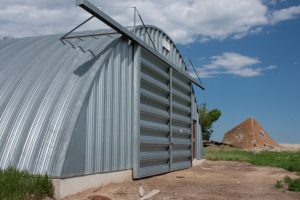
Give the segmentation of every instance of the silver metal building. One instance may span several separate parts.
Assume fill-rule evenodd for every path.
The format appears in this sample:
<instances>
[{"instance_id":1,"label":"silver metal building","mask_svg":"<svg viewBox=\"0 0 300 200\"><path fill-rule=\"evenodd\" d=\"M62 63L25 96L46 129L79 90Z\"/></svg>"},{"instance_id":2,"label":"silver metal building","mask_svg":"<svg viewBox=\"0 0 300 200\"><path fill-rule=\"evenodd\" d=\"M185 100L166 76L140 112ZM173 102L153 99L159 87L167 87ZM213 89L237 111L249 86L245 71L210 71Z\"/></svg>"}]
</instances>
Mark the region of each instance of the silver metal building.
<instances>
[{"instance_id":1,"label":"silver metal building","mask_svg":"<svg viewBox=\"0 0 300 200\"><path fill-rule=\"evenodd\" d=\"M55 179L131 169L133 170L133 178L139 178L191 167L193 159L203 159L201 128L200 129L193 85L203 87L200 83L188 75L185 63L171 38L162 30L153 26L137 26L134 32L121 26L87 1L78 1L78 5L111 27L111 30L90 31L71 34L61 40L62 35L56 35L0 40L0 169L12 166L37 174L46 173ZM151 39L146 32L150 33Z\"/></svg>"}]
</instances>

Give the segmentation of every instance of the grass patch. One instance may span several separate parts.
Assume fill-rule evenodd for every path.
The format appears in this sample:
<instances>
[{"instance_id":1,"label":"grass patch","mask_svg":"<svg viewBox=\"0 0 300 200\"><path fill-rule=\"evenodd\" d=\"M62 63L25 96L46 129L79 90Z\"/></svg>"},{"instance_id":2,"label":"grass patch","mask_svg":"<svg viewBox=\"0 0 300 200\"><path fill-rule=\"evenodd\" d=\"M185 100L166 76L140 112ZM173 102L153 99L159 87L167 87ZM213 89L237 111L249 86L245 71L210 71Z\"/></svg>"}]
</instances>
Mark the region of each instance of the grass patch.
<instances>
[{"instance_id":1,"label":"grass patch","mask_svg":"<svg viewBox=\"0 0 300 200\"><path fill-rule=\"evenodd\" d=\"M25 171L20 171L10 167L5 170L0 170L0 199L7 200L35 200L42 199L46 197L53 197L54 189L51 181L47 175L32 175Z\"/></svg>"},{"instance_id":2,"label":"grass patch","mask_svg":"<svg viewBox=\"0 0 300 200\"><path fill-rule=\"evenodd\" d=\"M276 185L275 183L275 188L277 189L286 188L291 191L298 192L300 192L300 178L294 179L290 178L292 177L287 176L286 175L282 181L277 180Z\"/></svg>"},{"instance_id":3,"label":"grass patch","mask_svg":"<svg viewBox=\"0 0 300 200\"><path fill-rule=\"evenodd\" d=\"M209 160L219 160L236 161L247 162L255 165L262 166L269 166L281 168L291 171L296 172L300 172L300 152L281 152L265 151L257 152L247 151L239 149L233 148L227 148L207 148L205 151L205 158Z\"/></svg>"},{"instance_id":4,"label":"grass patch","mask_svg":"<svg viewBox=\"0 0 300 200\"><path fill-rule=\"evenodd\" d=\"M288 170L288 171L297 172L297 175L300 175L300 151L296 152L290 152L286 151L282 152L264 151L258 152L248 151L234 148L223 147L219 148L206 148L205 153L205 158L209 160L219 160L234 161L247 162L255 165L262 166L269 166L281 168ZM300 192L300 178L296 179L293 179L287 176L281 181L279 179L275 184L275 188L280 189L286 185L287 189L291 191Z\"/></svg>"},{"instance_id":5,"label":"grass patch","mask_svg":"<svg viewBox=\"0 0 300 200\"><path fill-rule=\"evenodd\" d=\"M288 190L298 192L300 192L300 178L296 179L292 179L291 182L288 183Z\"/></svg>"}]
</instances>

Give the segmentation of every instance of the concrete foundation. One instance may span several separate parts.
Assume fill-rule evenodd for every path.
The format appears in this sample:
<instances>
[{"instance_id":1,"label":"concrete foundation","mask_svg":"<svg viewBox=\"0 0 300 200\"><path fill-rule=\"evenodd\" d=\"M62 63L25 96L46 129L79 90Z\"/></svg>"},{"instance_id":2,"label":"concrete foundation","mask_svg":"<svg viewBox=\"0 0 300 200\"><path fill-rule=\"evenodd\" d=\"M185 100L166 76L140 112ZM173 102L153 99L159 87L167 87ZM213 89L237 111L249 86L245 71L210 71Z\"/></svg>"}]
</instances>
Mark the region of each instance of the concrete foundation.
<instances>
[{"instance_id":1,"label":"concrete foundation","mask_svg":"<svg viewBox=\"0 0 300 200\"><path fill-rule=\"evenodd\" d=\"M75 194L91 188L103 186L112 183L118 183L132 180L132 170L125 170L123 171L112 172L97 174L89 175L77 177L68 178L60 179L52 179L52 182L54 186L55 190L55 199L59 200L69 195ZM192 166L199 166L205 162L205 158L200 160L194 159L192 162Z\"/></svg>"},{"instance_id":2,"label":"concrete foundation","mask_svg":"<svg viewBox=\"0 0 300 200\"><path fill-rule=\"evenodd\" d=\"M116 183L128 181L132 180L132 170L123 170L125 171L121 171L105 173L89 175L77 177L61 179L52 179L53 184L55 189L55 198L59 200L67 196L95 187L103 186L108 184L111 183Z\"/></svg>"},{"instance_id":3,"label":"concrete foundation","mask_svg":"<svg viewBox=\"0 0 300 200\"><path fill-rule=\"evenodd\" d=\"M202 165L205 161L205 159L201 159L201 160L194 159L192 162L192 166L195 167L193 166L198 166Z\"/></svg>"}]
</instances>

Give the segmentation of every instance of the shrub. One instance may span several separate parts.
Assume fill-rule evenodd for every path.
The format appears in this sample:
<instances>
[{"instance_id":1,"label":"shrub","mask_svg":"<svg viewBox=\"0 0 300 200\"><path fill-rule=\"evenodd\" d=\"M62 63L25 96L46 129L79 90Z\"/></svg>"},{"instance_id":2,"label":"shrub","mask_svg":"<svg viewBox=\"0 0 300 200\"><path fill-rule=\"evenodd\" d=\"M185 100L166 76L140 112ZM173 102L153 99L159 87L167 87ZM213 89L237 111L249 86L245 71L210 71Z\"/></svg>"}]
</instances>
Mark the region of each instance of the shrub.
<instances>
[{"instance_id":1,"label":"shrub","mask_svg":"<svg viewBox=\"0 0 300 200\"><path fill-rule=\"evenodd\" d=\"M54 189L51 181L47 175L32 175L25 171L20 171L14 168L10 167L5 170L0 170L0 199L7 200L35 200L42 199L46 197L53 197Z\"/></svg>"},{"instance_id":2,"label":"shrub","mask_svg":"<svg viewBox=\"0 0 300 200\"><path fill-rule=\"evenodd\" d=\"M282 181L277 180L275 186L276 189L282 189L284 186Z\"/></svg>"},{"instance_id":3,"label":"shrub","mask_svg":"<svg viewBox=\"0 0 300 200\"><path fill-rule=\"evenodd\" d=\"M283 180L284 180L284 182L288 184L292 182L292 180L289 176L285 176Z\"/></svg>"},{"instance_id":4,"label":"shrub","mask_svg":"<svg viewBox=\"0 0 300 200\"><path fill-rule=\"evenodd\" d=\"M296 179L291 180L290 184L289 182L288 185L288 190L296 192L300 192L300 178Z\"/></svg>"},{"instance_id":5,"label":"shrub","mask_svg":"<svg viewBox=\"0 0 300 200\"><path fill-rule=\"evenodd\" d=\"M288 186L288 190L298 192L300 192L300 178L296 179L292 179L291 177L287 176L285 176L283 180L284 180L284 181Z\"/></svg>"}]
</instances>

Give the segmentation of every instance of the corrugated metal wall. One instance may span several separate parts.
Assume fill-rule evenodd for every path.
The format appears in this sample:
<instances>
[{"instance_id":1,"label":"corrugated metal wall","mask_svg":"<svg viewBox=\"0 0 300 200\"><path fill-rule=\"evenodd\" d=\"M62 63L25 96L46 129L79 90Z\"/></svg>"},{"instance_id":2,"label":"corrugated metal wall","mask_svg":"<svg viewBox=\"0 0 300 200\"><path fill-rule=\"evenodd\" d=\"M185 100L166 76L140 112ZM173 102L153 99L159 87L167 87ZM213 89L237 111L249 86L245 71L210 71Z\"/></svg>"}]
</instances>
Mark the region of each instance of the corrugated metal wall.
<instances>
[{"instance_id":1,"label":"corrugated metal wall","mask_svg":"<svg viewBox=\"0 0 300 200\"><path fill-rule=\"evenodd\" d=\"M198 160L203 159L204 159L204 150L203 145L202 134L201 127L199 121L199 115L197 106L194 91L192 94L192 119L196 121L196 153L196 157Z\"/></svg>"},{"instance_id":2,"label":"corrugated metal wall","mask_svg":"<svg viewBox=\"0 0 300 200\"><path fill-rule=\"evenodd\" d=\"M86 173L113 171L121 169L127 169L132 168L132 151L133 119L133 53L132 46L128 45L128 41L122 41L113 49L112 53L94 85L91 94L88 106L87 119L88 124L86 132L87 136L86 163Z\"/></svg>"},{"instance_id":3,"label":"corrugated metal wall","mask_svg":"<svg viewBox=\"0 0 300 200\"><path fill-rule=\"evenodd\" d=\"M143 177L184 168L191 166L191 82L165 64L143 49L142 51L140 103L141 112L140 119L140 133L139 162L136 168L135 178Z\"/></svg>"},{"instance_id":4,"label":"corrugated metal wall","mask_svg":"<svg viewBox=\"0 0 300 200\"><path fill-rule=\"evenodd\" d=\"M76 129L69 148L74 148L69 150L65 162L62 176L72 176L82 174L88 174L128 169L132 168L132 144L134 129L134 118L133 113L134 101L133 97L134 93L133 71L134 73L133 56L133 47L125 40L121 40L111 51L103 63L92 86L89 96L86 100L86 106L83 107L77 122L78 129ZM79 148L82 151L81 156L77 152ZM78 165L79 163L85 163L79 169ZM77 144L79 145L72 145L72 143ZM84 132L84 134L77 133Z\"/></svg>"},{"instance_id":5,"label":"corrugated metal wall","mask_svg":"<svg viewBox=\"0 0 300 200\"><path fill-rule=\"evenodd\" d=\"M18 39L0 40L0 157L0 168L5 168L11 165L20 169L26 169L33 173L47 173L51 176L60 176L61 169L64 157L73 129L73 123L77 118L77 109L81 108L82 100L85 96L85 92L100 64L102 56L105 56L106 48L113 44L113 42L120 37L120 35L95 37L87 37L79 39L70 39L66 41L59 40L61 35L35 37Z\"/></svg>"},{"instance_id":6,"label":"corrugated metal wall","mask_svg":"<svg viewBox=\"0 0 300 200\"><path fill-rule=\"evenodd\" d=\"M154 43L155 47L159 53L160 53L170 61L176 66L181 69L185 71L186 69L185 64L181 55L172 39L163 31L159 28L154 26L148 25L146 25L146 28L143 26L137 26L136 29L136 35L146 42L149 46L153 47L153 45L150 39L148 34L147 35L146 30L147 28L147 30L150 35L152 40ZM165 40L170 46L170 50L167 50L167 49L163 47L163 40Z\"/></svg>"}]
</instances>

